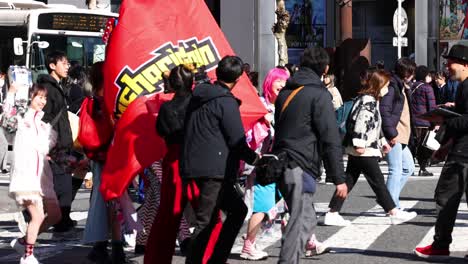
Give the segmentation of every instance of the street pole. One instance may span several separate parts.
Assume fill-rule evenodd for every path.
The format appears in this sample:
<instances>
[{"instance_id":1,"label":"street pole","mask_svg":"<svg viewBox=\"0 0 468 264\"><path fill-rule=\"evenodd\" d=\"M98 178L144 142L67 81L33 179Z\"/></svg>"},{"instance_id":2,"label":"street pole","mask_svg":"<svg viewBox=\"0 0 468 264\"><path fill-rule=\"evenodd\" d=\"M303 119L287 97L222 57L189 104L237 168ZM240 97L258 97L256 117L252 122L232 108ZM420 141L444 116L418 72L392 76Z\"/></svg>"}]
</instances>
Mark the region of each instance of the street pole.
<instances>
[{"instance_id":1,"label":"street pole","mask_svg":"<svg viewBox=\"0 0 468 264\"><path fill-rule=\"evenodd\" d=\"M402 55L401 30L401 26L402 16L401 12L402 8L402 0L398 0L398 8L397 25L397 34L398 44L397 48L398 52L398 59L400 59Z\"/></svg>"},{"instance_id":2,"label":"street pole","mask_svg":"<svg viewBox=\"0 0 468 264\"><path fill-rule=\"evenodd\" d=\"M439 53L439 26L440 4L439 0L428 0L428 28L427 51L427 65L430 70L441 70L439 67L440 62Z\"/></svg>"}]
</instances>

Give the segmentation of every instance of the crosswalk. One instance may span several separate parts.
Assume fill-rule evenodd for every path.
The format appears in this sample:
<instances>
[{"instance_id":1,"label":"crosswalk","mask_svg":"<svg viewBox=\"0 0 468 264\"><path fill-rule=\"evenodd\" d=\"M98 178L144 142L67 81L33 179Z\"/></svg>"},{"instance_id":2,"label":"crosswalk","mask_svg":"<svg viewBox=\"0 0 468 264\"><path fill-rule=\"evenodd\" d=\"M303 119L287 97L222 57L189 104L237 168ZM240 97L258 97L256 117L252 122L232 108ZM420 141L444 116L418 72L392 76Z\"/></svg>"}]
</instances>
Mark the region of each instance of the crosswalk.
<instances>
[{"instance_id":1,"label":"crosswalk","mask_svg":"<svg viewBox=\"0 0 468 264\"><path fill-rule=\"evenodd\" d=\"M345 253L364 252L371 249L372 245L381 238L384 233L395 231L407 224L397 225L391 225L390 219L386 215L381 207L377 205L362 213L353 219L350 226L342 227L330 227L321 225L323 219L323 215L328 211L328 203L315 203L316 213L320 216L318 229L327 229L334 230L332 233L328 233L328 237L322 242L329 247L332 253ZM453 241L451 245L451 252L466 252L468 249L468 208L466 203L462 202L459 207L457 219L453 233ZM279 224L273 228L273 233L267 236L261 235L257 237L257 249L266 250L280 245L281 233ZM408 243L407 248L408 252L412 251L416 246L425 246L433 242L434 229L433 225L428 225L425 229L426 233L421 241L406 238L399 242ZM418 201L401 201L401 206L405 208L409 211L417 210ZM233 248L232 253L237 255L242 251L243 239L239 236ZM407 223L409 225L418 223L421 218L426 218L427 216L421 215ZM405 236L412 236L416 239L419 235L410 233ZM392 243L398 243L398 241L392 241Z\"/></svg>"},{"instance_id":2,"label":"crosswalk","mask_svg":"<svg viewBox=\"0 0 468 264\"><path fill-rule=\"evenodd\" d=\"M331 233L327 233L328 237L320 236L324 243L331 248L331 253L345 253L364 252L371 249L372 244L379 239L386 232L391 232L400 228L404 225L392 225L380 206L374 206L356 216L352 221L351 226L341 227L327 227L320 224L323 220L323 214L327 211L328 203L315 203L317 213L319 216L319 229L326 229L335 230ZM453 234L453 242L451 248L451 252L465 252L468 248L468 208L466 203L461 203L458 212L458 216ZM80 236L78 233L77 236L69 239L58 240L51 238L50 240L42 239L41 244L37 251L42 260L55 256L75 247L80 247ZM266 234L262 234L258 236L257 243L258 248L268 250L278 247L281 239L281 232L279 223L270 228ZM0 226L0 244L3 249L11 239L20 235L15 226L6 227ZM413 241L413 244L408 245L408 252L418 245L426 245L431 243L434 232L433 226L427 226L423 239L419 241ZM239 254L243 246L242 232L238 237L232 251L233 254ZM0 263L7 263L15 260L18 256L12 251L8 254L0 257ZM411 201L402 201L402 206L410 210L417 210L418 205L418 201L413 200ZM86 212L75 212L71 217L77 220L85 220L87 215ZM428 216L419 216L410 222L419 222L418 218Z\"/></svg>"},{"instance_id":3,"label":"crosswalk","mask_svg":"<svg viewBox=\"0 0 468 264\"><path fill-rule=\"evenodd\" d=\"M415 246L431 244L434 233L433 222L435 221L434 214L434 205L431 201L430 210L427 203L423 205L424 201L404 199L400 205L410 211L418 211L420 215L406 224L394 226L386 216L382 208L371 202L367 208L360 208L361 212L349 214L344 213L345 218L351 221L352 225L345 227L330 227L322 225L323 216L328 209L328 203L319 202L315 204L319 225L316 230L321 234L317 237L332 249L331 253L363 253L370 252L375 249L375 244L378 244L388 238L388 233L397 233L409 228L410 232L387 242L389 246L384 248L389 251L392 243L402 243L409 254ZM82 247L81 240L81 233L77 233L72 237L65 239L55 239L50 236L43 237L37 250L42 260L53 258L68 250ZM3 253L0 257L0 263L16 263L19 256L7 247L10 240L20 235L13 221L13 213L5 214L0 213L0 223L11 223L7 225L0 224L0 247ZM462 202L459 208L457 219L453 234L452 252L465 252L468 248L468 208L465 202ZM257 247L276 254L280 245L281 235L281 226L277 223L257 237ZM410 181L436 180L440 174L442 165L430 167L429 170L436 175L432 177L410 177ZM247 230L245 225L238 237L232 250L232 254L240 254L243 244L243 236ZM87 215L87 211L77 211L72 214L72 218L79 221L80 228L84 227ZM384 161L380 167L386 176L388 167ZM8 175L0 175L0 183L8 182ZM413 225L417 231L410 233ZM364 176L359 181L365 181Z\"/></svg>"}]
</instances>

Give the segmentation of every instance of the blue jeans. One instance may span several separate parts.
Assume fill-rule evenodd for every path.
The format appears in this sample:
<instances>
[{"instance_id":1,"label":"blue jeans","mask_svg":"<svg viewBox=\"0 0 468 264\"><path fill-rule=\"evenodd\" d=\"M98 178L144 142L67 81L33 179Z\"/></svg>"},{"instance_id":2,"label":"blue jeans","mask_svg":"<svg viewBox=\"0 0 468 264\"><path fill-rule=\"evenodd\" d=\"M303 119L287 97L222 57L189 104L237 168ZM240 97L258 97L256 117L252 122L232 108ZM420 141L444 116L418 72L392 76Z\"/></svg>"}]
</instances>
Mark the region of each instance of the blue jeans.
<instances>
[{"instance_id":1,"label":"blue jeans","mask_svg":"<svg viewBox=\"0 0 468 264\"><path fill-rule=\"evenodd\" d=\"M413 157L408 147L402 148L402 144L396 143L386 157L389 169L389 173L386 185L389 192L397 208L400 208L400 204L399 197L402 190L407 181L408 177L412 175L415 169Z\"/></svg>"}]
</instances>

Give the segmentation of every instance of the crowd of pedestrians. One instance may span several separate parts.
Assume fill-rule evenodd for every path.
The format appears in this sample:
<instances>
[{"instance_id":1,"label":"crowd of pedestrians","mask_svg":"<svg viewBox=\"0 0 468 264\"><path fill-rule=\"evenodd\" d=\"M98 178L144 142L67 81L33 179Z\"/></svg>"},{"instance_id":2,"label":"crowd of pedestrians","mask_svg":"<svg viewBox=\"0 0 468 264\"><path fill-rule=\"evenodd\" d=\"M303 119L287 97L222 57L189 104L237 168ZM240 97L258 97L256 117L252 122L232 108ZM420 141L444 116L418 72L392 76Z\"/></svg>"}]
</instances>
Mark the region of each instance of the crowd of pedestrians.
<instances>
[{"instance_id":1,"label":"crowd of pedestrians","mask_svg":"<svg viewBox=\"0 0 468 264\"><path fill-rule=\"evenodd\" d=\"M267 110L266 116L245 133L240 110L241 101L231 93L243 74L248 74L254 86L258 86L258 76L237 56L227 56L221 59L216 69L216 82L210 82L202 68L193 63L181 64L162 74L165 92L174 94L173 99L161 105L154 131L165 140L167 152L162 160L156 161L140 175L144 202L138 213L138 223L129 229L137 229L135 253L144 255L145 263L171 263L177 243L189 263L226 263L234 243L245 222L247 228L240 257L252 261L268 258L268 253L258 248L256 243L259 232L278 220L282 223L282 236L279 263L298 263L303 256L309 257L327 252L327 247L316 237L317 219L313 199L324 168L327 179L336 188L324 218L324 225L345 226L352 224L340 215L341 208L362 173L376 195L376 202L383 208L391 224L402 224L416 217L418 213L408 211L400 205L400 195L410 175L433 176L430 167L433 162L446 161L435 192L437 211L436 232L433 245L414 249L417 255L425 258L448 256L457 209L462 195L467 190L468 160L467 138L468 132L468 47L456 44L447 56L449 72L432 72L424 65L418 66L408 58L398 59L391 73L379 64L360 73L360 84L342 129L338 127L337 115L347 104L342 99L333 74L329 73L330 57L324 49L316 47L304 49L299 65L278 66L269 71L262 83L259 99ZM10 245L20 254L20 263L39 263L34 254L34 247L38 234L51 228L56 234L74 230L76 222L70 218L71 205L88 169L92 174L92 186L88 216L82 241L92 246L87 258L96 263L133 263L124 254L124 229L129 228L126 215L134 211L127 192L119 199L106 202L99 190L102 169L106 161L106 153L111 143L114 123L104 105L103 62L94 63L88 74L80 65L71 65L63 52L52 52L46 57L49 74L40 76L30 90L28 107L23 115L16 115L15 107L16 84L8 84L4 74L0 75L1 98L4 116L15 115L17 120L10 171L9 195L20 208L19 220L23 236L13 240ZM99 123L99 128L106 128L106 135L97 146L77 146L70 123L69 112ZM271 153L285 158L280 177L273 183L263 185L257 180L254 166ZM9 132L2 128L0 132L0 169L5 173ZM443 120L439 115L428 119L421 116L441 107L450 109L462 116ZM427 137L437 131L442 148L435 152L426 146ZM388 164L389 172L386 182L379 165L382 159ZM240 174L247 175L244 189L240 187ZM415 173L415 159L421 170ZM346 168L343 161L344 154L348 156Z\"/></svg>"}]
</instances>

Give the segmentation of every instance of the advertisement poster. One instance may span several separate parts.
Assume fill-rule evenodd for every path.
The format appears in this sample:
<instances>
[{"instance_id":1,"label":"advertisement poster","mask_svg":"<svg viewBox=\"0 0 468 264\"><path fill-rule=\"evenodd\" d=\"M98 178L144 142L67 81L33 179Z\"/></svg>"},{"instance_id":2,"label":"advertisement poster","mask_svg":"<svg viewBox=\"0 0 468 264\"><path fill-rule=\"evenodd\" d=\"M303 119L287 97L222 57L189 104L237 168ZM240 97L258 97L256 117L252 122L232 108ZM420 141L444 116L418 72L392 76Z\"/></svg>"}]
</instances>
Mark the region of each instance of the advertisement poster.
<instances>
[{"instance_id":1,"label":"advertisement poster","mask_svg":"<svg viewBox=\"0 0 468 264\"><path fill-rule=\"evenodd\" d=\"M285 2L286 8L290 14L290 23L286 35L287 43L289 48L297 48L301 49L312 46L324 46L326 23L326 0L290 0Z\"/></svg>"},{"instance_id":2,"label":"advertisement poster","mask_svg":"<svg viewBox=\"0 0 468 264\"><path fill-rule=\"evenodd\" d=\"M440 0L440 40L455 40L468 39L468 20L467 16L468 8L468 0Z\"/></svg>"}]
</instances>

